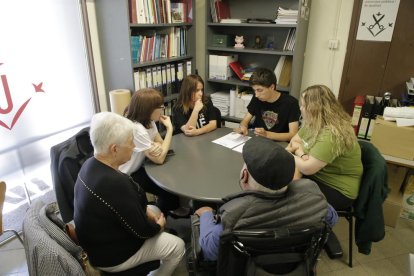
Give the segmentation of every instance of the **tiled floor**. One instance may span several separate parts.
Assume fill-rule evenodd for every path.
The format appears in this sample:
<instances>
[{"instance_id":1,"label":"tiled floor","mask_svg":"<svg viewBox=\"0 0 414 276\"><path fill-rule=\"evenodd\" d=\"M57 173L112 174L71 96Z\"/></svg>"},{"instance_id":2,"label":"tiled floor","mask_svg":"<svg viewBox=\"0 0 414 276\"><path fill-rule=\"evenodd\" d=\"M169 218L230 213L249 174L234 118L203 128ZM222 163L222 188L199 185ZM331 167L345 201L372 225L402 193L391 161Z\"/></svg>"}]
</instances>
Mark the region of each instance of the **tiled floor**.
<instances>
[{"instance_id":1,"label":"tiled floor","mask_svg":"<svg viewBox=\"0 0 414 276\"><path fill-rule=\"evenodd\" d=\"M323 251L318 266L318 276L330 275L351 276L368 275L383 276L406 276L410 275L409 262L409 253L414 253L414 222L400 218L396 228L386 226L386 237L380 242L373 244L371 254L367 256L357 252L357 246L354 247L354 264L353 268L349 268L347 264L348 224L342 217L334 230L343 247L344 255L341 259L331 260ZM19 241L13 239L13 241L0 247L0 275L15 276L28 275L24 250ZM187 270L183 261L174 274L174 276L178 276L187 275Z\"/></svg>"}]
</instances>

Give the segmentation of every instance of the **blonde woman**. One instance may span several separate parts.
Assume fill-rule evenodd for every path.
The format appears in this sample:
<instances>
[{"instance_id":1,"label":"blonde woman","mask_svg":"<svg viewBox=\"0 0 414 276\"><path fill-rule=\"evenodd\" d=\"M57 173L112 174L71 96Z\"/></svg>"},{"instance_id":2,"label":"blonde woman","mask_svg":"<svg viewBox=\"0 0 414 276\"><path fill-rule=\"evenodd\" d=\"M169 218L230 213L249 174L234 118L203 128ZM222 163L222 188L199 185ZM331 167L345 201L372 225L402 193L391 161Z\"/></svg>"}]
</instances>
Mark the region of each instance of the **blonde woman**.
<instances>
[{"instance_id":1,"label":"blonde woman","mask_svg":"<svg viewBox=\"0 0 414 276\"><path fill-rule=\"evenodd\" d=\"M211 101L208 99L204 93L204 82L200 76L193 74L187 76L182 83L179 96L176 104L173 110L173 122L175 130L175 133L183 133L188 136L196 136L213 131L217 128L217 124L219 120L218 115Z\"/></svg>"},{"instance_id":2,"label":"blonde woman","mask_svg":"<svg viewBox=\"0 0 414 276\"><path fill-rule=\"evenodd\" d=\"M351 206L358 195L359 187L363 171L361 159L361 151L353 130L350 117L345 111L332 92L329 88L323 85L315 85L309 87L302 92L300 100L300 108L303 119L303 124L300 130L291 140L286 149L295 155L295 163L300 172L317 182L328 201L337 211Z\"/></svg>"}]
</instances>

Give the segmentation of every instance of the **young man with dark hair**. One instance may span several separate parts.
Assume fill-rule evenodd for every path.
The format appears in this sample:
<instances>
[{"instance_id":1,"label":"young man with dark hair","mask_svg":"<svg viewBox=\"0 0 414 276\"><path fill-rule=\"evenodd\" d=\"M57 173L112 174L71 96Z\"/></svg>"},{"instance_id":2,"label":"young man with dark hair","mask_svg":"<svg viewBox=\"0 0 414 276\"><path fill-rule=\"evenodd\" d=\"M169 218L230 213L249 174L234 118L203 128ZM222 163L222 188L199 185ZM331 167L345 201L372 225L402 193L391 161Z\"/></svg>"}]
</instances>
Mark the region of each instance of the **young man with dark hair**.
<instances>
[{"instance_id":1,"label":"young man with dark hair","mask_svg":"<svg viewBox=\"0 0 414 276\"><path fill-rule=\"evenodd\" d=\"M258 68L252 75L249 82L254 91L254 96L249 104L247 108L248 112L243 119L240 124L234 131L247 136L249 123L254 118L254 133L259 136L278 141L289 141L298 132L300 112L297 99L287 94L282 93L276 90L276 84L277 82L275 74L270 70L265 68Z\"/></svg>"}]
</instances>

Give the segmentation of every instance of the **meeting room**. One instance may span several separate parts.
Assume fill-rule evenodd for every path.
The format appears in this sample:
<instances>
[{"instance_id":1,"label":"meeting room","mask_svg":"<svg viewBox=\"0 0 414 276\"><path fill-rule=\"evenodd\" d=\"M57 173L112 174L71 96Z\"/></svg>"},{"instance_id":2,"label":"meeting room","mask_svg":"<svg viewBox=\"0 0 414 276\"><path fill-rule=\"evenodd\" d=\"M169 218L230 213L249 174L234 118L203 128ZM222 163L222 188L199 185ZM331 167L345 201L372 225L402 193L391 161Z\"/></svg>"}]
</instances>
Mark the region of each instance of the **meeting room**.
<instances>
[{"instance_id":1,"label":"meeting room","mask_svg":"<svg viewBox=\"0 0 414 276\"><path fill-rule=\"evenodd\" d=\"M121 275L353 275L414 275L414 31L414 0L116 0L1 0L0 5L1 42L0 47L0 164L0 275Z\"/></svg>"}]
</instances>

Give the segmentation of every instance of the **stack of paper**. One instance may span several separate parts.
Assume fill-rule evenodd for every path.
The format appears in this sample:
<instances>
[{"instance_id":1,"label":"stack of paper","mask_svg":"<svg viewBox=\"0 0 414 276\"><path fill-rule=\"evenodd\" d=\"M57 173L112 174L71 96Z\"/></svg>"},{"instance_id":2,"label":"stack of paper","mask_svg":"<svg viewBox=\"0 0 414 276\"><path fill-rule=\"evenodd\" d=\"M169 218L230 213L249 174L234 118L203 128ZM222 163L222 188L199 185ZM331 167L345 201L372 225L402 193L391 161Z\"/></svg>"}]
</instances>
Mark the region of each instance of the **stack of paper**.
<instances>
[{"instance_id":1,"label":"stack of paper","mask_svg":"<svg viewBox=\"0 0 414 276\"><path fill-rule=\"evenodd\" d=\"M210 95L212 100L213 105L219 109L221 114L221 116L227 116L229 113L230 101L230 97L229 93L225 92L215 92L217 93L213 93Z\"/></svg>"},{"instance_id":2,"label":"stack of paper","mask_svg":"<svg viewBox=\"0 0 414 276\"><path fill-rule=\"evenodd\" d=\"M246 141L250 139L252 137L242 135L234 132L233 132L221 137L221 138L212 141L212 142L223 146L234 150L240 152L242 152L243 147Z\"/></svg>"},{"instance_id":3,"label":"stack of paper","mask_svg":"<svg viewBox=\"0 0 414 276\"><path fill-rule=\"evenodd\" d=\"M410 107L385 107L383 116L385 120L396 121L398 127L399 126L414 126L414 108Z\"/></svg>"},{"instance_id":4,"label":"stack of paper","mask_svg":"<svg viewBox=\"0 0 414 276\"><path fill-rule=\"evenodd\" d=\"M298 10L284 9L280 7L279 7L277 11L275 22L275 23L280 24L296 24L297 22L298 14Z\"/></svg>"}]
</instances>

